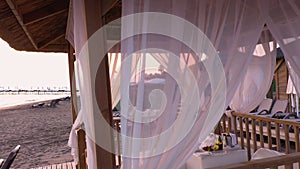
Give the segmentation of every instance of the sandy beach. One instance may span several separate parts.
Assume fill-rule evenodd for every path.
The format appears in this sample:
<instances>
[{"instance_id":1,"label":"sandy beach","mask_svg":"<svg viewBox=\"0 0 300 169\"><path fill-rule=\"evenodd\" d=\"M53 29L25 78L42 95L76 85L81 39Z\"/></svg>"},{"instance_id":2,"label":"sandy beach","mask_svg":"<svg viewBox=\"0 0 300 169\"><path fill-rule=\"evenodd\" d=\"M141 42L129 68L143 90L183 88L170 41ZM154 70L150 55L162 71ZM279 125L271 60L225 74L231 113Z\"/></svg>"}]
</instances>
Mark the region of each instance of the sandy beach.
<instances>
[{"instance_id":1,"label":"sandy beach","mask_svg":"<svg viewBox=\"0 0 300 169\"><path fill-rule=\"evenodd\" d=\"M20 144L21 148L11 168L18 169L26 169L39 166L68 162L73 160L70 154L70 149L67 145L69 135L72 125L72 118L70 105L70 101L66 100L67 101L61 101L54 107L49 107L45 105L51 101L44 102L47 103L42 107L36 108L32 108L33 103L24 105L7 108L0 108L0 158L6 159L9 153L16 145Z\"/></svg>"}]
</instances>

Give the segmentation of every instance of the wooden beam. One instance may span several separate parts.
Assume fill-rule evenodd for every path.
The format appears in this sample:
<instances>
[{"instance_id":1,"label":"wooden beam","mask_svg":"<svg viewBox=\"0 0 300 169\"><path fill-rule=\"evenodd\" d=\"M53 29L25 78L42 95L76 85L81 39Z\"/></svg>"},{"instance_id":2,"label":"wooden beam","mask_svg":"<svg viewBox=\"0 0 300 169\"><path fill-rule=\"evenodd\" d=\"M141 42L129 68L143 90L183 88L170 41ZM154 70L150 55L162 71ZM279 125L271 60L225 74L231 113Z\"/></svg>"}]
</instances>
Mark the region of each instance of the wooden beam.
<instances>
[{"instance_id":1,"label":"wooden beam","mask_svg":"<svg viewBox=\"0 0 300 169\"><path fill-rule=\"evenodd\" d=\"M98 102L92 104L98 104L94 106L98 106L104 119L113 127L112 115L111 92L109 75L108 62L107 54L101 63L100 63L95 80L95 84L90 84L97 86L95 93ZM85 13L87 37L91 37L95 32L102 27L104 23L102 19L101 10L102 10L101 5L101 0L85 0L84 5ZM96 169L116 169L115 154L107 151L95 143L95 149ZM108 136L103 137L102 140L105 144L109 145L113 149L114 144L114 140L112 130L104 131ZM99 113L95 109L92 113ZM96 118L94 123L97 123ZM99 40L104 40L103 38ZM92 48L88 50L93 50ZM98 128L97 130L102 130Z\"/></svg>"},{"instance_id":2,"label":"wooden beam","mask_svg":"<svg viewBox=\"0 0 300 169\"><path fill-rule=\"evenodd\" d=\"M284 59L283 59L279 60L279 61L276 66L275 69L274 73L277 73L278 70L282 65L284 63Z\"/></svg>"},{"instance_id":3,"label":"wooden beam","mask_svg":"<svg viewBox=\"0 0 300 169\"><path fill-rule=\"evenodd\" d=\"M6 0L6 1L10 8L17 20L20 25L25 33L27 37L35 49L39 49L38 48L35 42L30 34L27 29L23 22L22 14L21 16L18 8L18 7L15 5L14 0Z\"/></svg>"},{"instance_id":4,"label":"wooden beam","mask_svg":"<svg viewBox=\"0 0 300 169\"><path fill-rule=\"evenodd\" d=\"M65 32L63 32L57 35L48 35L49 37L40 42L39 41L37 45L38 49L39 49L43 48L55 41L59 39L60 39L60 38L65 36Z\"/></svg>"},{"instance_id":5,"label":"wooden beam","mask_svg":"<svg viewBox=\"0 0 300 169\"><path fill-rule=\"evenodd\" d=\"M68 55L69 75L70 84L71 98L71 103L72 119L74 124L75 119L76 121L78 111L77 104L77 100L76 83L74 66L75 58L74 52L75 52L73 47L68 42ZM86 146L85 138L85 134L84 130L80 129L81 130L77 131L78 147L78 157L79 159L77 167L79 169L85 169L87 168L86 163L86 158L85 154Z\"/></svg>"},{"instance_id":6,"label":"wooden beam","mask_svg":"<svg viewBox=\"0 0 300 169\"><path fill-rule=\"evenodd\" d=\"M24 13L22 17L23 19L23 23L26 25L34 23L52 16L59 14L68 10L69 4L67 0L60 0L58 1L54 1L56 2L51 4L36 10L25 14Z\"/></svg>"},{"instance_id":7,"label":"wooden beam","mask_svg":"<svg viewBox=\"0 0 300 169\"><path fill-rule=\"evenodd\" d=\"M102 16L106 15L106 13L110 11L115 5L119 3L120 0L103 0L101 1L102 13L101 11Z\"/></svg>"},{"instance_id":8,"label":"wooden beam","mask_svg":"<svg viewBox=\"0 0 300 169\"><path fill-rule=\"evenodd\" d=\"M74 49L70 44L69 42L68 45L68 56L69 74L70 89L71 93L71 103L72 119L74 124L75 118L76 120L78 110L77 109L77 100L76 85L75 81L76 81L75 77L74 62L75 62Z\"/></svg>"}]
</instances>

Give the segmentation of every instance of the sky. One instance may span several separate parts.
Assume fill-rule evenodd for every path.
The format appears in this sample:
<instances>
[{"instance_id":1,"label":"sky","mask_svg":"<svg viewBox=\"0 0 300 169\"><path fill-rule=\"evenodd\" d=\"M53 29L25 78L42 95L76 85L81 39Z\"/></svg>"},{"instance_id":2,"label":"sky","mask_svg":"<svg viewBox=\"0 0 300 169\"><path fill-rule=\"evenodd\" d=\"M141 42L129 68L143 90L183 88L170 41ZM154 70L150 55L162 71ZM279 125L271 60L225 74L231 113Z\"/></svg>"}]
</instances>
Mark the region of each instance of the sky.
<instances>
[{"instance_id":1,"label":"sky","mask_svg":"<svg viewBox=\"0 0 300 169\"><path fill-rule=\"evenodd\" d=\"M69 90L68 60L68 57L66 53L49 53L33 52L17 51L10 47L5 41L0 38L0 88L8 89L47 89L47 87L54 89L54 88L62 88L67 87Z\"/></svg>"}]
</instances>

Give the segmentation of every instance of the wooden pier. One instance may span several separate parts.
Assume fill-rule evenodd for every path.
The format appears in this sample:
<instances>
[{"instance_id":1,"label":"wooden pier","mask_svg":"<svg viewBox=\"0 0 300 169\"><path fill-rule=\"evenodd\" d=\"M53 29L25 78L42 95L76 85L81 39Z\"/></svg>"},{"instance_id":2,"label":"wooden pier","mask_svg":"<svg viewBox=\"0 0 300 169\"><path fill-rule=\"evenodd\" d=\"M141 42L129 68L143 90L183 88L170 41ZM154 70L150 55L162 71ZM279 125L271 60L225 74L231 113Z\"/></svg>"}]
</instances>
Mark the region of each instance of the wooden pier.
<instances>
[{"instance_id":1,"label":"wooden pier","mask_svg":"<svg viewBox=\"0 0 300 169\"><path fill-rule=\"evenodd\" d=\"M67 163L57 164L56 164L45 166L33 168L30 169L76 169L76 166L74 162L65 162Z\"/></svg>"}]
</instances>

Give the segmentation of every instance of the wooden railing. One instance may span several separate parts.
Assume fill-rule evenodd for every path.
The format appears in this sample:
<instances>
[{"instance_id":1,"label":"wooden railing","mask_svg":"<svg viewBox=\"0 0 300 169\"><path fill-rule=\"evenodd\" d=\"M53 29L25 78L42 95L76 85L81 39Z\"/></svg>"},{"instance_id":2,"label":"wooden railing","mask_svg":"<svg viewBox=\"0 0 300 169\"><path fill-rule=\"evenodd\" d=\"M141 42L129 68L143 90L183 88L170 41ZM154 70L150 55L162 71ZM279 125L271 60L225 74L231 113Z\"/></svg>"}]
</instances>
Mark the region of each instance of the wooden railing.
<instances>
[{"instance_id":1,"label":"wooden railing","mask_svg":"<svg viewBox=\"0 0 300 169\"><path fill-rule=\"evenodd\" d=\"M230 166L234 168L250 168L256 166L261 166L259 168L267 168L264 166L271 167L284 165L288 168L292 168L291 165L294 161L299 162L300 160L300 153L299 132L300 122L290 120L278 119L248 114L235 112L231 112L231 117L224 115L221 120L219 126L221 126L223 133L227 127L231 131L229 132L236 134L238 143L242 149L247 148L248 160L251 158L251 154L259 148L266 148L289 154L284 156L271 158L267 160L255 160L255 162L251 161L244 163L236 165L239 167L234 167L235 165ZM300 168L300 163L297 163L298 167ZM248 167L244 167L245 164Z\"/></svg>"},{"instance_id":2,"label":"wooden railing","mask_svg":"<svg viewBox=\"0 0 300 169\"><path fill-rule=\"evenodd\" d=\"M285 169L300 168L300 152L296 152L298 153L294 153L286 155L273 157L255 160L241 163L224 166L219 167L209 168L210 169L221 169L219 168L226 169L261 169L265 168L276 169L280 166L284 166Z\"/></svg>"}]
</instances>

